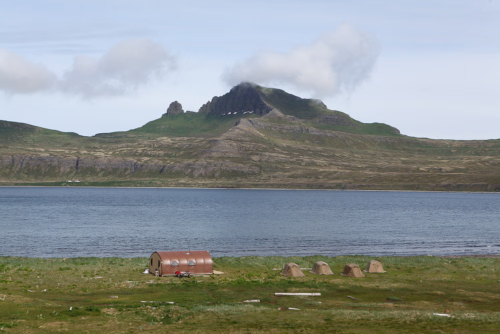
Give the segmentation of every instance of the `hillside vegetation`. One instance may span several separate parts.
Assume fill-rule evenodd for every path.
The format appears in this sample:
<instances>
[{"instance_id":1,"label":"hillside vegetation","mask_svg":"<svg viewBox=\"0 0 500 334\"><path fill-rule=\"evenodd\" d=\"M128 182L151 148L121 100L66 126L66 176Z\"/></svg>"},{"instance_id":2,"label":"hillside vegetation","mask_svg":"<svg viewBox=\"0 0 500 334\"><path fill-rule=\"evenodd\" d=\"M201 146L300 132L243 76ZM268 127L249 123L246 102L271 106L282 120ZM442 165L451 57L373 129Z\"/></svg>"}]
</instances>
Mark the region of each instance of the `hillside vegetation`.
<instances>
[{"instance_id":1,"label":"hillside vegetation","mask_svg":"<svg viewBox=\"0 0 500 334\"><path fill-rule=\"evenodd\" d=\"M86 137L14 122L0 121L0 185L136 186L215 187L257 187L323 189L447 190L466 191L500 191L500 140L467 141L414 138L402 135L394 127L379 123L362 123L339 111L330 110L320 101L300 98L278 89L271 89L249 84L240 84L223 96L214 98L201 107L199 112L183 112L180 104L176 104L175 113L167 113L137 129Z\"/></svg>"}]
</instances>

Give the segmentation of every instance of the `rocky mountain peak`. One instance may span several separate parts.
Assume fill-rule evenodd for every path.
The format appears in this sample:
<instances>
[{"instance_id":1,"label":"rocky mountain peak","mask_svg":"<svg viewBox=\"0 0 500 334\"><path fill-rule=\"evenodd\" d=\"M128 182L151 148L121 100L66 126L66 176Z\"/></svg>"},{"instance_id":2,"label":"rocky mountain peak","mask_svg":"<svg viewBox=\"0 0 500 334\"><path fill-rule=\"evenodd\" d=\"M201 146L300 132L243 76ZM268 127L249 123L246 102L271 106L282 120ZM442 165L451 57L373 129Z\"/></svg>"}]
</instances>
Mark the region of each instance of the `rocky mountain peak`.
<instances>
[{"instance_id":1,"label":"rocky mountain peak","mask_svg":"<svg viewBox=\"0 0 500 334\"><path fill-rule=\"evenodd\" d=\"M223 115L242 113L255 113L261 115L268 113L272 108L264 102L254 84L250 83L242 83L232 88L228 93L219 97L215 96L210 100L199 109L199 113Z\"/></svg>"}]
</instances>

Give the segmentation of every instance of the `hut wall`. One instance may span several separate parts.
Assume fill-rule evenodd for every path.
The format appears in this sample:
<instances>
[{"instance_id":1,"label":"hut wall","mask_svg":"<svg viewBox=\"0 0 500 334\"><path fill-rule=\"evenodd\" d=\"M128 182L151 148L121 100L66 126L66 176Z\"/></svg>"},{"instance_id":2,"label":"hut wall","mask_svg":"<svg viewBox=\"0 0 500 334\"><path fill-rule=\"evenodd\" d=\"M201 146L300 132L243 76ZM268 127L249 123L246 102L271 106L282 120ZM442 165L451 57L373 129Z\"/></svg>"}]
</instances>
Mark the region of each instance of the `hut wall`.
<instances>
[{"instance_id":1,"label":"hut wall","mask_svg":"<svg viewBox=\"0 0 500 334\"><path fill-rule=\"evenodd\" d=\"M154 252L151 256L149 260L149 271L151 274L155 274L156 270L158 270L161 277L162 273L162 271L161 273L162 268L160 255L156 252Z\"/></svg>"},{"instance_id":2,"label":"hut wall","mask_svg":"<svg viewBox=\"0 0 500 334\"><path fill-rule=\"evenodd\" d=\"M188 271L193 274L212 274L213 270L213 262L210 254L206 251L191 251L187 252L179 251L170 251L168 252L154 252L150 258L150 272L154 274L159 258L161 265L159 271L161 276L170 275L174 275L176 271L184 272ZM153 269L151 266L151 259L153 259Z\"/></svg>"}]
</instances>

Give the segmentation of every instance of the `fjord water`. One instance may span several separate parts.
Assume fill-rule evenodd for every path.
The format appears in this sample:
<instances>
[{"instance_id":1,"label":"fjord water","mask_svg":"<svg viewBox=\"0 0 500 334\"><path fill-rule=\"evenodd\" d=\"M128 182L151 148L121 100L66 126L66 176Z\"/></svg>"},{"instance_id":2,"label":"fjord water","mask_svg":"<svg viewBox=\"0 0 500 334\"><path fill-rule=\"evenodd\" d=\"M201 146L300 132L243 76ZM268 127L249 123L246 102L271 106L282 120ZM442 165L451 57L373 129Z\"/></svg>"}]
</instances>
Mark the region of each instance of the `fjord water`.
<instances>
[{"instance_id":1,"label":"fjord water","mask_svg":"<svg viewBox=\"0 0 500 334\"><path fill-rule=\"evenodd\" d=\"M354 191L251 190L229 189L74 188L2 187L0 191L0 256L47 257L147 257L155 250L207 249L213 256L279 255L284 256L324 254L328 256L361 254L370 255L500 255L500 194L468 193Z\"/></svg>"}]
</instances>

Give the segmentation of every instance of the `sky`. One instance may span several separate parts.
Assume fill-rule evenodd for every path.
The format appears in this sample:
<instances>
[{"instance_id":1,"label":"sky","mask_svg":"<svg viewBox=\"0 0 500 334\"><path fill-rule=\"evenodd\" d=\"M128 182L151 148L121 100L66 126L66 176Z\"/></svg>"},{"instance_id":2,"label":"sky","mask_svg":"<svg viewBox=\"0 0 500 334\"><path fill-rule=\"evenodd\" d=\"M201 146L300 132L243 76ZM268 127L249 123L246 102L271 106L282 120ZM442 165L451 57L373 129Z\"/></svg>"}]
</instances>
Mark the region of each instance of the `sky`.
<instances>
[{"instance_id":1,"label":"sky","mask_svg":"<svg viewBox=\"0 0 500 334\"><path fill-rule=\"evenodd\" d=\"M267 87L279 88L303 98L321 99L330 109L343 111L363 123L380 122L396 127L405 135L438 139L500 139L500 0L429 0L415 1L377 0L256 0L244 2L224 0L200 1L58 0L3 1L0 20L0 120L15 121L88 136L98 133L130 130L162 116L172 101L179 101L185 110L196 111L214 96L223 95L239 82L248 81Z\"/></svg>"}]
</instances>

